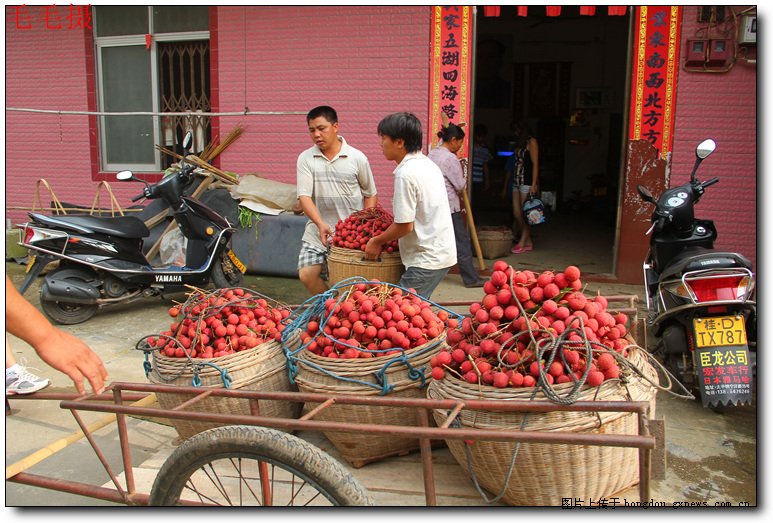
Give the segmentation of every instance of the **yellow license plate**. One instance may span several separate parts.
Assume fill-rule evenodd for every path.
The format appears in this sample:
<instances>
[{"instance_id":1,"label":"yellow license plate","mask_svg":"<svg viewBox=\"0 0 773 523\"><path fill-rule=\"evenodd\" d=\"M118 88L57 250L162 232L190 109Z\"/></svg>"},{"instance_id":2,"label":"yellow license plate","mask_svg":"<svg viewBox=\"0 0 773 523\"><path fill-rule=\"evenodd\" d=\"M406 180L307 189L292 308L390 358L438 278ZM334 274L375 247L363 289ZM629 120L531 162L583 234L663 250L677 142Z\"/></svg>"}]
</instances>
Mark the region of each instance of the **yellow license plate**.
<instances>
[{"instance_id":1,"label":"yellow license plate","mask_svg":"<svg viewBox=\"0 0 773 523\"><path fill-rule=\"evenodd\" d=\"M724 346L746 345L747 341L743 316L726 316L722 317L714 317L694 319L694 328L697 348Z\"/></svg>"},{"instance_id":2,"label":"yellow license plate","mask_svg":"<svg viewBox=\"0 0 773 523\"><path fill-rule=\"evenodd\" d=\"M30 255L28 263L25 269L25 273L31 272L30 271L35 263L36 259L36 255Z\"/></svg>"},{"instance_id":3,"label":"yellow license plate","mask_svg":"<svg viewBox=\"0 0 773 523\"><path fill-rule=\"evenodd\" d=\"M229 258L236 268L242 273L246 273L246 267L238 258L233 251L229 249L228 253L227 254Z\"/></svg>"}]
</instances>

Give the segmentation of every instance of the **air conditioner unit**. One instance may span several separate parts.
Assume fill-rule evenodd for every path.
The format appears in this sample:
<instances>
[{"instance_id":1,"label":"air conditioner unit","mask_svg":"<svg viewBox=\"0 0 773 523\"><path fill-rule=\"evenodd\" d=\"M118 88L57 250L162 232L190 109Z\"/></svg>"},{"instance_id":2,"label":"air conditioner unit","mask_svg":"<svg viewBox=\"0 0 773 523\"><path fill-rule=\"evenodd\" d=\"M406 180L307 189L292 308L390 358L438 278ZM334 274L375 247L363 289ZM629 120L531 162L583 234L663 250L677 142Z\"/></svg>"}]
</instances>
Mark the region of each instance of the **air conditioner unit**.
<instances>
[{"instance_id":1,"label":"air conditioner unit","mask_svg":"<svg viewBox=\"0 0 773 523\"><path fill-rule=\"evenodd\" d=\"M743 15L741 18L739 30L739 44L756 44L757 24L757 19L756 15Z\"/></svg>"}]
</instances>

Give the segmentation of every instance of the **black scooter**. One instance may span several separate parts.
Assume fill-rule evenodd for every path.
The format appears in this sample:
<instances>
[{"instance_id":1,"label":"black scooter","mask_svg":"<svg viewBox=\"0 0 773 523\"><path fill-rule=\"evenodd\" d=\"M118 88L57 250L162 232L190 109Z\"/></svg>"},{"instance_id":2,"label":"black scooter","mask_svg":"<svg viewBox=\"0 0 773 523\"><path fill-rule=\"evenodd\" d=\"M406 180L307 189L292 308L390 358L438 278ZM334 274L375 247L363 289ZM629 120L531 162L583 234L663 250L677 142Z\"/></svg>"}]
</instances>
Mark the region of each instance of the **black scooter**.
<instances>
[{"instance_id":1,"label":"black scooter","mask_svg":"<svg viewBox=\"0 0 773 523\"><path fill-rule=\"evenodd\" d=\"M717 232L712 220L695 219L694 207L708 187L718 182L718 177L701 183L696 177L697 168L717 147L711 139L701 142L696 149L696 160L689 183L666 190L657 200L648 189L640 185L636 188L643 200L655 205L648 234L652 233L649 253L643 265L648 311L648 323L658 338L657 351L662 356L667 369L702 400L704 406L721 409L725 406L750 403L756 364L756 323L755 278L750 261L739 253L714 251Z\"/></svg>"},{"instance_id":2,"label":"black scooter","mask_svg":"<svg viewBox=\"0 0 773 523\"><path fill-rule=\"evenodd\" d=\"M37 213L28 213L31 221L20 226L23 230L23 244L33 255L20 291L24 293L49 263L59 260L59 266L47 274L40 288L40 301L43 312L52 320L60 324L77 324L88 320L102 307L148 297L183 292L187 285L203 287L211 281L217 288L241 286L246 268L229 247L235 230L225 218L197 200L183 195L185 190L193 185L195 177L194 166L182 160L178 171L168 175L154 185L134 176L130 171L118 172L117 179L123 181L139 181L146 184L142 194L132 198L133 202L143 199L161 199L172 211L174 219L187 242L185 265L151 266L142 249L143 240L151 234L144 222L136 217L97 217L86 215L47 216ZM187 133L183 142L184 158L192 140L192 133Z\"/></svg>"}]
</instances>

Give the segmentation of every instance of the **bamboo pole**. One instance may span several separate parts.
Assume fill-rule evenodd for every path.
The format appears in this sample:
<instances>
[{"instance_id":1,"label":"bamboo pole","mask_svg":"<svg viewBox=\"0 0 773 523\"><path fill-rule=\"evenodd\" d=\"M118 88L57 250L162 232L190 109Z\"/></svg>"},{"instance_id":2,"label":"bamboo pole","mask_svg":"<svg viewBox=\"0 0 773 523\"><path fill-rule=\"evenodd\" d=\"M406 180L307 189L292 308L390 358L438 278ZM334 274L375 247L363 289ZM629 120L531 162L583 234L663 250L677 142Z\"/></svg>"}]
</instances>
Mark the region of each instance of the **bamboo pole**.
<instances>
[{"instance_id":1,"label":"bamboo pole","mask_svg":"<svg viewBox=\"0 0 773 523\"><path fill-rule=\"evenodd\" d=\"M478 238L471 207L468 196L467 185L461 192L461 194L467 216L467 221L475 250L478 259L478 263L480 270L485 270L486 268ZM466 178L467 178L467 162L466 158L461 160L463 170Z\"/></svg>"},{"instance_id":2,"label":"bamboo pole","mask_svg":"<svg viewBox=\"0 0 773 523\"><path fill-rule=\"evenodd\" d=\"M480 270L485 270L486 268L478 238L476 229L466 188L461 193L467 215L467 221L470 231L471 236L478 260L478 263Z\"/></svg>"}]
</instances>

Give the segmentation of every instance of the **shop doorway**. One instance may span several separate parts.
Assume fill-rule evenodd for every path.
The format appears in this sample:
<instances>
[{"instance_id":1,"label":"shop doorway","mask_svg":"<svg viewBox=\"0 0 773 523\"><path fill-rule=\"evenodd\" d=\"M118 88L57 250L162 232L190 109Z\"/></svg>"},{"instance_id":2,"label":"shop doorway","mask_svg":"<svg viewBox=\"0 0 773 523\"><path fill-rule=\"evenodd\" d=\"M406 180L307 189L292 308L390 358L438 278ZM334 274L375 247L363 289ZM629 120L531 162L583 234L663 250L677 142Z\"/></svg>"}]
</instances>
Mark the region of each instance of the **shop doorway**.
<instances>
[{"instance_id":1,"label":"shop doorway","mask_svg":"<svg viewBox=\"0 0 773 523\"><path fill-rule=\"evenodd\" d=\"M503 7L499 16L487 17L478 10L475 41L475 78L473 108L473 132L486 130L485 142L491 154L487 189L473 189L472 203L476 224L483 226L511 226L513 209L505 190L505 164L514 147L511 126L514 122L525 122L538 140L540 151L540 188L552 211L548 223L532 228L535 251L557 259L564 250L566 263L577 263L576 250L583 249L583 259L591 258L585 271L600 274L614 274L620 190L623 166L624 117L627 105L627 68L629 49L630 12L623 16L609 16L605 9L598 9L594 16L580 16L579 6L563 6L560 17L547 17L544 7L530 6L526 17L517 16L516 7Z\"/></svg>"}]
</instances>

